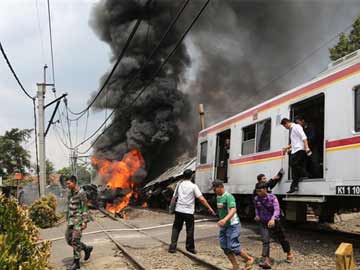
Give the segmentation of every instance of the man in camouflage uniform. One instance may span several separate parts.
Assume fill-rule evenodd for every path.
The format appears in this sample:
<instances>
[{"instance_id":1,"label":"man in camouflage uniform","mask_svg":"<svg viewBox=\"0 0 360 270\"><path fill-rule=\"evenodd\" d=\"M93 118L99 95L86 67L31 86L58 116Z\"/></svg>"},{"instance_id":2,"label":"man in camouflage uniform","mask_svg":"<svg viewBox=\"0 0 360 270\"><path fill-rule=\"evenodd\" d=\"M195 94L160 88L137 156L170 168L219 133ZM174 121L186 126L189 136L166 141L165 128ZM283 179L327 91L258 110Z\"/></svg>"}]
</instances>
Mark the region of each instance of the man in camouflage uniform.
<instances>
[{"instance_id":1,"label":"man in camouflage uniform","mask_svg":"<svg viewBox=\"0 0 360 270\"><path fill-rule=\"evenodd\" d=\"M68 207L67 218L68 224L65 236L67 242L73 249L74 262L68 267L68 270L73 270L80 269L80 265L81 251L83 250L85 253L84 261L89 260L93 247L91 246L87 246L81 242L82 231L86 229L89 218L87 207L87 200L85 191L81 189L77 184L77 180L75 176L71 176L66 183L68 190L69 188L68 203Z\"/></svg>"}]
</instances>

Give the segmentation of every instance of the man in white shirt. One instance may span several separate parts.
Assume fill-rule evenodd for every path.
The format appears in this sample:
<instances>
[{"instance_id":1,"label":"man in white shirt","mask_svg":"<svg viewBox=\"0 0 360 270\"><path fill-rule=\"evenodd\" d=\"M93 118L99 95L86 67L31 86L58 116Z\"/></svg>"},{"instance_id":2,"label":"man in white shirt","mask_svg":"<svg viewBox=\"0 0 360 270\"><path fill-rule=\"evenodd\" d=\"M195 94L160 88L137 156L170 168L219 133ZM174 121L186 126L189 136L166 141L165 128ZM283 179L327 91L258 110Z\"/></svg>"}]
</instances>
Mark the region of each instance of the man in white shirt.
<instances>
[{"instance_id":1,"label":"man in white shirt","mask_svg":"<svg viewBox=\"0 0 360 270\"><path fill-rule=\"evenodd\" d=\"M307 137L301 125L293 123L288 118L283 118L281 121L281 125L288 129L290 133L290 144L284 148L284 152L292 151L290 157L291 162L290 162L292 170L292 183L290 189L287 193L292 193L298 190L298 184L301 178L307 177L307 173L305 169L307 154L311 154L311 152L308 143Z\"/></svg>"},{"instance_id":2,"label":"man in white shirt","mask_svg":"<svg viewBox=\"0 0 360 270\"><path fill-rule=\"evenodd\" d=\"M199 199L200 202L208 209L211 214L215 215L214 211L203 196L197 185L191 182L191 178L193 173L190 169L184 170L183 176L184 180L179 183L175 190L174 195L172 200L176 200L175 215L175 219L173 225L172 231L171 242L169 249L170 254L176 252L177 243L180 232L182 229L184 221L186 225L186 250L192 253L196 254L195 246L194 241L194 222L195 202L195 198Z\"/></svg>"}]
</instances>

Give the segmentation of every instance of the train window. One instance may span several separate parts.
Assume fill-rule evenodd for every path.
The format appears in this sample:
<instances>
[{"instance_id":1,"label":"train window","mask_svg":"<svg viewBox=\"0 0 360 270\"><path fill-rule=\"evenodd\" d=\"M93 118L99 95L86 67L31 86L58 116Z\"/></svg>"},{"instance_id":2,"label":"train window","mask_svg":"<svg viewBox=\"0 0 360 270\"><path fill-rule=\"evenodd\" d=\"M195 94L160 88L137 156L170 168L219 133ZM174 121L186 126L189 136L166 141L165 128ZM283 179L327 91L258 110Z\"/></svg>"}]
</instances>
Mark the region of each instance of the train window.
<instances>
[{"instance_id":1,"label":"train window","mask_svg":"<svg viewBox=\"0 0 360 270\"><path fill-rule=\"evenodd\" d=\"M243 129L243 134L242 151L242 155L246 155L249 154L254 153L255 147L255 138L256 130L256 126L255 124L244 128Z\"/></svg>"},{"instance_id":2,"label":"train window","mask_svg":"<svg viewBox=\"0 0 360 270\"><path fill-rule=\"evenodd\" d=\"M360 131L360 86L357 86L355 89L355 122L355 131L358 132Z\"/></svg>"},{"instance_id":3,"label":"train window","mask_svg":"<svg viewBox=\"0 0 360 270\"><path fill-rule=\"evenodd\" d=\"M266 119L250 126L243 128L242 155L252 154L253 153L266 151L270 149L271 126L271 119Z\"/></svg>"},{"instance_id":4,"label":"train window","mask_svg":"<svg viewBox=\"0 0 360 270\"><path fill-rule=\"evenodd\" d=\"M267 119L265 120L260 122L255 125L257 125L256 130L256 152L260 152L269 150L270 148L271 125L271 119Z\"/></svg>"},{"instance_id":5,"label":"train window","mask_svg":"<svg viewBox=\"0 0 360 270\"><path fill-rule=\"evenodd\" d=\"M208 142L207 141L200 143L200 164L206 164L207 162L207 146Z\"/></svg>"}]
</instances>

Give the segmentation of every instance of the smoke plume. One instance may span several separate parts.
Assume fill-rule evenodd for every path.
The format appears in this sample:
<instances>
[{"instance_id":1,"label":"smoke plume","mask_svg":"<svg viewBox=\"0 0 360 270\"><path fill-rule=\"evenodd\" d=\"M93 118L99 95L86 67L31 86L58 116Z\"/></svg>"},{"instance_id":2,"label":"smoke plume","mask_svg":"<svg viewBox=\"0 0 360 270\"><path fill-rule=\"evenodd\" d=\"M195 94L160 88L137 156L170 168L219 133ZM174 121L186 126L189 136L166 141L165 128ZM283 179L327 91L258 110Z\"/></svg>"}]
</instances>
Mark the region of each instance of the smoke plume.
<instances>
[{"instance_id":1,"label":"smoke plume","mask_svg":"<svg viewBox=\"0 0 360 270\"><path fill-rule=\"evenodd\" d=\"M315 55L302 68L290 73L283 79L272 81L329 38L350 24L360 9L360 3L352 0L335 1L321 0L316 1L240 0L213 0L190 33L186 41L171 59L157 79L131 108L131 113L126 109L143 85L151 76L180 37L182 32L205 1L191 1L184 14L151 62L144 70L136 84L129 89L123 88L124 84L139 70L151 50L159 40L183 1L156 0L146 9L144 0L102 0L94 9L91 24L98 36L112 48L112 62L117 58L136 20L140 17L145 17L126 54L106 90L96 104L97 109L114 109L120 106L119 110L112 119L113 125L101 138L95 146L95 155L112 160L118 160L131 149L139 149L143 154L149 168L156 171L174 161L174 158L186 152L191 155L195 153L198 128L197 103L205 103L207 123L221 120L267 99L311 78L315 74L328 62L327 47L323 49L321 54ZM108 75L104 74L102 81Z\"/></svg>"},{"instance_id":2,"label":"smoke plume","mask_svg":"<svg viewBox=\"0 0 360 270\"><path fill-rule=\"evenodd\" d=\"M175 15L180 3L176 1L154 1L150 6L146 6L146 1L125 0L121 1L113 0L106 0L101 2L95 7L91 24L101 39L110 45L114 61L120 53L137 19L144 18L126 53L125 57L117 69L104 93L96 103L96 109L102 109L106 108L119 109L112 118L113 124L95 146L95 156L112 160L119 160L128 152L133 149L140 150L148 164L162 152L162 148L174 138L179 131L177 124L189 106L184 95L178 88L178 83L190 61L184 44L179 48L153 83L148 87L133 105L132 102L141 89L152 76L178 40L181 34L181 30L179 26L174 27L162 44L159 50L142 72L135 84L130 87L122 87L139 71L149 54L166 30L171 20ZM103 79L109 74L104 74Z\"/></svg>"}]
</instances>

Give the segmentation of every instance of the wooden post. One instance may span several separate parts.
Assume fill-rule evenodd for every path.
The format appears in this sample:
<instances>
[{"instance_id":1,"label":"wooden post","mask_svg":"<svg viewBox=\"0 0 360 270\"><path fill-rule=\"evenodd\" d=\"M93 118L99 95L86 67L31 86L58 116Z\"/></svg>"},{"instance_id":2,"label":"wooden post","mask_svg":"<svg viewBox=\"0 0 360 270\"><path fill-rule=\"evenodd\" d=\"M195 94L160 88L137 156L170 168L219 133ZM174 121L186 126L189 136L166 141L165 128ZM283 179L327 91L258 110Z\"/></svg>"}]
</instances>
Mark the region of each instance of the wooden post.
<instances>
[{"instance_id":1,"label":"wooden post","mask_svg":"<svg viewBox=\"0 0 360 270\"><path fill-rule=\"evenodd\" d=\"M198 110L200 117L200 124L201 130L205 129L205 117L204 106L203 104L199 104L198 106Z\"/></svg>"},{"instance_id":2,"label":"wooden post","mask_svg":"<svg viewBox=\"0 0 360 270\"><path fill-rule=\"evenodd\" d=\"M355 269L355 265L353 252L353 248L352 244L348 243L341 243L335 253L336 257L336 270L353 270Z\"/></svg>"}]
</instances>

